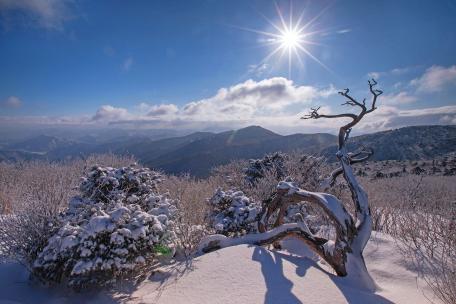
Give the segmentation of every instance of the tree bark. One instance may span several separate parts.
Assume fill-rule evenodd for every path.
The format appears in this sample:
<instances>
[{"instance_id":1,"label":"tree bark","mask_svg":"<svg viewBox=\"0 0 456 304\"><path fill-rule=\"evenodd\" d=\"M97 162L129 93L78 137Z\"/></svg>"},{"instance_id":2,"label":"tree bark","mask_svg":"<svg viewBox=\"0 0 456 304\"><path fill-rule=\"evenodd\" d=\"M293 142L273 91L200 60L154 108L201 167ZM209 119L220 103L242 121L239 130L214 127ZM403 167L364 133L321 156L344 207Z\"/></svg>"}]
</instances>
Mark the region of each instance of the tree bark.
<instances>
[{"instance_id":1,"label":"tree bark","mask_svg":"<svg viewBox=\"0 0 456 304\"><path fill-rule=\"evenodd\" d=\"M372 229L372 221L367 194L358 182L352 169L351 164L363 161L373 154L373 150L363 150L357 153L348 153L346 146L352 128L357 125L366 114L373 112L376 108L376 100L383 92L374 88L378 84L373 80L368 82L370 90L373 96L371 107L367 109L365 101L359 102L349 94L349 88L338 93L348 99L344 104L360 108L361 110L359 114L346 113L334 115L323 115L318 112L320 108L311 109L310 113L302 118L304 119L335 118L351 118L350 122L339 128L337 157L341 166L330 174L329 185L333 184L338 175L342 174L350 190L352 199L355 209L354 217L348 213L341 202L331 194L306 191L298 188L291 182L282 181L278 184L276 193L271 197L263 202L263 209L258 220L258 229L260 233L246 235L242 237L231 239L220 235L210 236L200 244L200 252L205 253L225 247L242 244L266 245L276 243L286 237L294 237L300 239L332 267L338 276L349 276L356 280L359 285L368 289L375 289L375 284L367 270L362 253L370 237ZM293 203L307 202L321 208L326 216L330 219L336 231L336 238L333 243L329 240L315 236L304 222L284 224L284 216L288 207ZM268 227L269 219L278 211L278 216L272 227ZM354 158L364 153L366 157Z\"/></svg>"}]
</instances>

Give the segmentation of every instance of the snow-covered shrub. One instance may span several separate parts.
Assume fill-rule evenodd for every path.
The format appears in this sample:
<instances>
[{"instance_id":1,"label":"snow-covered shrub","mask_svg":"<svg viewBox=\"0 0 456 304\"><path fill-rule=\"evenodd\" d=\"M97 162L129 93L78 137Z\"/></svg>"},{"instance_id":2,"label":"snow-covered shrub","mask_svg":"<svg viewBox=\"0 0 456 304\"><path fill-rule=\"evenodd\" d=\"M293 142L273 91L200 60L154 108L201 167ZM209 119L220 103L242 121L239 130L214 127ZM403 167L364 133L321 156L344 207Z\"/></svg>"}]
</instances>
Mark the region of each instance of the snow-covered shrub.
<instances>
[{"instance_id":1,"label":"snow-covered shrub","mask_svg":"<svg viewBox=\"0 0 456 304\"><path fill-rule=\"evenodd\" d=\"M210 201L212 207L212 211L210 215L210 221L213 228L219 234L223 234L227 236L237 236L249 233L257 233L257 218L261 211L261 204L258 203L250 199L241 191L223 191L219 188Z\"/></svg>"},{"instance_id":2,"label":"snow-covered shrub","mask_svg":"<svg viewBox=\"0 0 456 304\"><path fill-rule=\"evenodd\" d=\"M59 214L65 209L71 197L77 194L77 189L82 171L86 172L96 163L123 166L133 163L132 157L124 157L111 154L92 155L85 159L81 159L59 162L36 161L13 163L0 163L0 260L17 260L28 266L35 260L37 255L46 245L48 238L59 228L58 223Z\"/></svg>"},{"instance_id":3,"label":"snow-covered shrub","mask_svg":"<svg viewBox=\"0 0 456 304\"><path fill-rule=\"evenodd\" d=\"M266 204L269 202L258 202L248 197L241 191L223 191L219 188L209 202L212 209L209 218L210 226L216 233L228 236L239 236L247 234L258 233L257 222L263 207L261 203ZM314 233L318 232L322 223L318 216L309 214L309 206L304 202L289 205L286 211L283 219L285 223L305 222ZM277 218L275 213L267 224L272 226Z\"/></svg>"},{"instance_id":4,"label":"snow-covered shrub","mask_svg":"<svg viewBox=\"0 0 456 304\"><path fill-rule=\"evenodd\" d=\"M286 176L286 171L284 165L285 160L288 155L278 152L266 155L261 159L253 159L249 160L249 166L245 170L245 177L249 183L253 185L258 179L265 177L265 174L268 170L269 172L273 171L278 179L280 179Z\"/></svg>"},{"instance_id":5,"label":"snow-covered shrub","mask_svg":"<svg viewBox=\"0 0 456 304\"><path fill-rule=\"evenodd\" d=\"M276 190L277 184L287 177L295 182L295 184L301 188L311 191L318 191L319 189L322 176L326 176L330 168L324 165L324 159L295 152L287 154L279 153L268 155L261 159L255 160L251 160L247 163L241 161L232 163L218 168L214 171L216 176L224 185L225 189L234 189L231 193L237 193L234 190L239 190L260 208L262 203L267 203L267 201ZM320 214L325 214L315 208L303 202L289 206L284 218L285 222L289 222L306 221L312 230L317 229L319 225L327 225L329 221ZM238 230L237 233L242 234L249 230L244 228L243 225L237 225ZM228 233L235 234L236 231L234 226ZM211 201L212 207L216 201L217 194ZM274 214L271 218L271 226L274 220ZM224 207L223 210L228 210L230 207ZM228 206L232 202L228 200ZM215 212L215 214L220 214L220 212Z\"/></svg>"},{"instance_id":6,"label":"snow-covered shrub","mask_svg":"<svg viewBox=\"0 0 456 304\"><path fill-rule=\"evenodd\" d=\"M269 198L275 191L278 183L285 179L293 181L296 186L309 191L319 191L322 176L327 175L327 169L324 165L324 159L308 155L297 153L290 153L288 154L278 154L282 160L280 168L280 175L276 171L279 166L269 167L263 167L268 169L263 171L263 177L257 179L255 183L249 187L242 189L249 197L262 202ZM311 230L317 231L319 226L324 226L328 225L327 219L323 216L324 212L303 202L290 205L285 213L284 222L287 223L305 221Z\"/></svg>"},{"instance_id":7,"label":"snow-covered shrub","mask_svg":"<svg viewBox=\"0 0 456 304\"><path fill-rule=\"evenodd\" d=\"M48 282L66 282L77 289L110 284L121 278L130 278L152 263L157 256L170 248L174 237L172 227L172 218L176 210L170 200L156 193L156 185L160 175L148 169L131 166L118 169L107 167L94 167L83 180L80 187L81 194L71 200L67 209L60 219L60 228L48 241L47 245L39 254L33 265L33 274Z\"/></svg>"},{"instance_id":8,"label":"snow-covered shrub","mask_svg":"<svg viewBox=\"0 0 456 304\"><path fill-rule=\"evenodd\" d=\"M332 169L326 165L323 158L304 154L297 152L291 153L276 153L268 155L261 159L253 159L248 161L235 161L229 164L217 167L213 172L213 177L218 179L219 186L228 189L235 189L243 191L247 196L259 201L269 198L274 191L278 183L286 177L289 177L302 188L311 191L318 191L323 176L327 176Z\"/></svg>"}]
</instances>

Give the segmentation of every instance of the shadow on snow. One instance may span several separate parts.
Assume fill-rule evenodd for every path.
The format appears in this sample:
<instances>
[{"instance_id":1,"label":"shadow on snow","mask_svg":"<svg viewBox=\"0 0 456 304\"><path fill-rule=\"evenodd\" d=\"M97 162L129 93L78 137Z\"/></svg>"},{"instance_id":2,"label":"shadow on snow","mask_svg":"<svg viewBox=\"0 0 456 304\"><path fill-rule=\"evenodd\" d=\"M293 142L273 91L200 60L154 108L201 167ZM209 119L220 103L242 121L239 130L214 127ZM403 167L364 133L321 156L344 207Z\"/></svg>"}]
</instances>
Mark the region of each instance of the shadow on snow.
<instances>
[{"instance_id":1,"label":"shadow on snow","mask_svg":"<svg viewBox=\"0 0 456 304\"><path fill-rule=\"evenodd\" d=\"M296 265L296 274L301 277L305 276L308 269L312 267L319 269L329 277L334 284L341 292L348 303L359 304L369 303L388 304L394 303L381 296L370 291L360 290L355 286L351 286L349 281L345 278L336 276L321 268L316 262L309 258L305 257L290 255L275 251L271 251L261 247L255 247L254 252L251 259L261 263L261 269L267 289L264 301L265 304L278 304L282 303L287 304L300 303L304 303L292 293L293 282L285 277L283 267L284 260Z\"/></svg>"}]
</instances>

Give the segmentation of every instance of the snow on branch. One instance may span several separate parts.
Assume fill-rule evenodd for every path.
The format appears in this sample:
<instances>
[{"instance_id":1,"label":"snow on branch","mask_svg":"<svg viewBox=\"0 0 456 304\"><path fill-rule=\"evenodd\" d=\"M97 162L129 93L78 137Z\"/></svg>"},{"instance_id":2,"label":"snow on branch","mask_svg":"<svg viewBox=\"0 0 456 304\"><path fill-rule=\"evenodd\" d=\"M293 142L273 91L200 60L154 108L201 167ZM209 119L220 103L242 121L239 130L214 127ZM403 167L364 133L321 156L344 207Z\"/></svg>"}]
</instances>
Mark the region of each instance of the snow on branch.
<instances>
[{"instance_id":1,"label":"snow on branch","mask_svg":"<svg viewBox=\"0 0 456 304\"><path fill-rule=\"evenodd\" d=\"M350 215L343 206L343 204L334 196L330 194L313 192L308 191L298 188L290 182L283 181L278 184L277 188L277 192L284 197L288 199L290 203L300 202L305 201L315 204L322 208L327 214L345 234L348 229L350 225L354 225L352 219Z\"/></svg>"},{"instance_id":2,"label":"snow on branch","mask_svg":"<svg viewBox=\"0 0 456 304\"><path fill-rule=\"evenodd\" d=\"M368 148L362 147L362 150L359 151L355 153L347 153L347 155L350 165L363 162L367 160L374 154L374 150L372 148ZM333 186L338 176L339 176L343 173L343 169L342 167L338 167L330 173L329 177L324 180L323 181L321 185L323 190L325 190ZM361 155L365 155L361 157L357 157Z\"/></svg>"},{"instance_id":3,"label":"snow on branch","mask_svg":"<svg viewBox=\"0 0 456 304\"><path fill-rule=\"evenodd\" d=\"M340 163L340 167L333 171L325 182L325 188L332 186L338 176L342 174L350 190L352 199L355 209L355 214L351 215L345 208L341 201L332 195L325 193L312 192L301 189L289 179L279 183L275 192L272 196L262 202L261 212L250 213L250 202L238 203L229 208L230 212L243 215L235 220L236 225L253 224L251 214L256 214L256 227L251 232L236 238L229 238L225 236L217 235L210 236L203 240L200 246L200 254L225 247L242 244L252 244L259 245L274 244L275 248L279 247L278 241L286 237L291 236L299 238L331 266L339 276L345 276L351 273L355 276L369 278L362 254L363 250L370 236L372 229L372 221L366 193L356 179L351 165L365 161L374 153L373 149L364 148L354 153L348 152L346 146L352 128L357 125L366 114L373 112L376 108L377 97L384 93L376 88L377 82L373 79L368 82L370 91L373 96L371 106L366 105L366 100L359 101L352 96L348 88L338 93L347 99L343 105L349 105L360 109L359 114L345 113L328 115L319 113L320 107L312 108L309 114L305 115L302 119L339 118L348 118L352 120L339 128L337 157ZM289 207L297 203L305 203L317 206L320 211L330 219L336 231L335 241L318 237L311 232L305 222L291 223L285 223L285 215ZM373 282L367 282L367 286L374 286ZM233 222L223 220L229 225Z\"/></svg>"},{"instance_id":4,"label":"snow on branch","mask_svg":"<svg viewBox=\"0 0 456 304\"><path fill-rule=\"evenodd\" d=\"M175 236L173 219L176 209L172 200L156 193L156 184L160 179L160 175L146 168L132 166L120 168L100 167L95 166L82 181L79 195L73 198L59 220L59 227L39 253L33 264L33 274L45 282L65 283L76 289L89 287L110 285L120 278L133 277L152 264L158 256L167 250L172 251Z\"/></svg>"}]
</instances>

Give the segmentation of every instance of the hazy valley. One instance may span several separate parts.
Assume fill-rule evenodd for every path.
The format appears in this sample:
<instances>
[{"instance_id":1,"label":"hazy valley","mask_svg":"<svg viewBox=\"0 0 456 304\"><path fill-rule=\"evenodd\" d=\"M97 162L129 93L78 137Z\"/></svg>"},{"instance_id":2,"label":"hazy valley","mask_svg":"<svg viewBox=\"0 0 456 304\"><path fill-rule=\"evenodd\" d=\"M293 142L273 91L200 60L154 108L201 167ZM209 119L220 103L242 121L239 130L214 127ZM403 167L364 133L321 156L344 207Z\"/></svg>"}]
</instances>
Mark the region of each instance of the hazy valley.
<instances>
[{"instance_id":1,"label":"hazy valley","mask_svg":"<svg viewBox=\"0 0 456 304\"><path fill-rule=\"evenodd\" d=\"M228 131L220 133L204 132L197 132L182 136L156 139L156 134L148 136L145 131L138 135L133 132L127 136L121 136L100 142L94 137L81 136L71 139L43 134L11 143L4 143L0 151L0 161L44 160L53 161L58 161L83 158L93 154L113 153L119 155L131 155L146 166L173 174L186 173L201 177L208 176L212 168L236 160L243 159L260 158L269 153L298 151L303 154L326 157L330 162L336 161L335 154L337 148L335 135L323 133L313 134L295 134L283 136L258 126L253 126L233 131ZM349 150L356 150L362 146L375 147L374 154L370 160L374 161L397 160L395 161L430 160L444 156L456 150L456 126L415 126L351 137L348 143Z\"/></svg>"}]
</instances>

